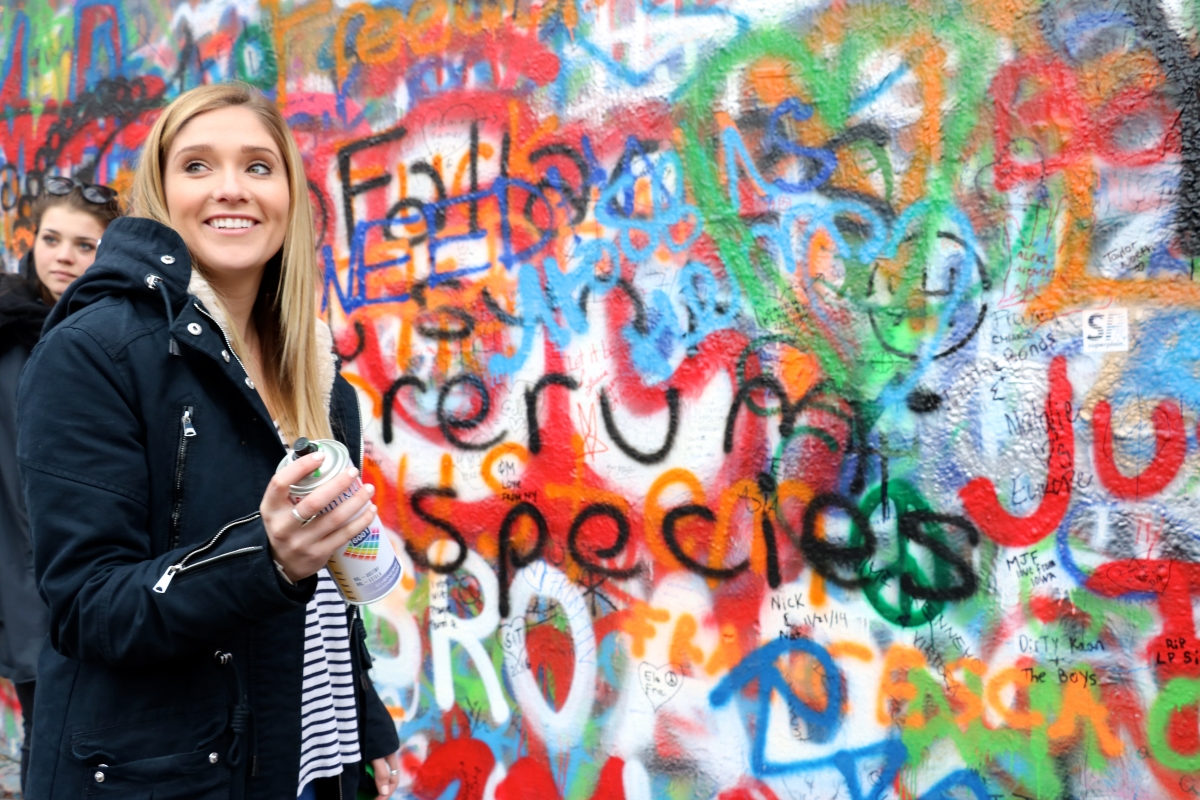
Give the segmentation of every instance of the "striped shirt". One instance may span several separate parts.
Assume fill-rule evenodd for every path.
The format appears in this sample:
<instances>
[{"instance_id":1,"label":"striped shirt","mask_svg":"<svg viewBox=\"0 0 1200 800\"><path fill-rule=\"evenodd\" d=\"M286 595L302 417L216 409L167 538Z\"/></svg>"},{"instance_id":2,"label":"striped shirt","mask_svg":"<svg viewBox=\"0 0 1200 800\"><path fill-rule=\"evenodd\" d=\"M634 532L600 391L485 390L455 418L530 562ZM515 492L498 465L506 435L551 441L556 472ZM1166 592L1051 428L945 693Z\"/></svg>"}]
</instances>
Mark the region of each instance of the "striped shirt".
<instances>
[{"instance_id":1,"label":"striped shirt","mask_svg":"<svg viewBox=\"0 0 1200 800\"><path fill-rule=\"evenodd\" d=\"M307 606L302 694L300 770L297 797L314 778L337 776L342 772L342 764L360 762L356 706L353 687L347 607L327 569L322 568L318 574L318 585L314 596Z\"/></svg>"}]
</instances>

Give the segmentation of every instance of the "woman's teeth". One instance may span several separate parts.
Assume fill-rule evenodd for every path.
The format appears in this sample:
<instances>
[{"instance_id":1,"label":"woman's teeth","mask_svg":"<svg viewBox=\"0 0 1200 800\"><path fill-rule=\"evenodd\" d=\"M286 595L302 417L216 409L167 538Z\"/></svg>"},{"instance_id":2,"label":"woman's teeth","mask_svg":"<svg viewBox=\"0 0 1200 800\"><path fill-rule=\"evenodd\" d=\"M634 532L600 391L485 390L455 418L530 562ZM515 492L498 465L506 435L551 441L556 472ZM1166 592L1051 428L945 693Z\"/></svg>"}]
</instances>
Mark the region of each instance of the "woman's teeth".
<instances>
[{"instance_id":1,"label":"woman's teeth","mask_svg":"<svg viewBox=\"0 0 1200 800\"><path fill-rule=\"evenodd\" d=\"M207 221L209 225L216 228L248 228L255 224L253 220L238 218L218 218Z\"/></svg>"}]
</instances>

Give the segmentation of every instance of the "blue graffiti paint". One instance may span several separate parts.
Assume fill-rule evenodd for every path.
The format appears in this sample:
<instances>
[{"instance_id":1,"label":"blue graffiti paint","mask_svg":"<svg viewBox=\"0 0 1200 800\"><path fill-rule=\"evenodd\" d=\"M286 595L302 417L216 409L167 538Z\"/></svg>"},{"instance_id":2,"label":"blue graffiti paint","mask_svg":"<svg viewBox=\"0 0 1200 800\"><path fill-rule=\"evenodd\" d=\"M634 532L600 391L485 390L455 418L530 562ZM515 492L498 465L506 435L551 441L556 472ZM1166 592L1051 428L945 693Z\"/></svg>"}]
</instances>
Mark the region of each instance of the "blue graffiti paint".
<instances>
[{"instance_id":1,"label":"blue graffiti paint","mask_svg":"<svg viewBox=\"0 0 1200 800\"><path fill-rule=\"evenodd\" d=\"M710 692L710 701L714 707L722 707L747 685L758 682L759 713L755 736L755 752L753 759L756 774L767 774L776 769L765 761L766 732L772 692L778 692L787 704L790 710L804 721L814 742L827 742L839 728L843 695L841 672L826 649L808 639L783 639L771 642L748 655ZM802 653L815 657L823 669L822 683L825 700L825 710L818 711L795 695L787 681L778 671L775 660L792 653Z\"/></svg>"},{"instance_id":2,"label":"blue graffiti paint","mask_svg":"<svg viewBox=\"0 0 1200 800\"><path fill-rule=\"evenodd\" d=\"M806 121L812 117L813 107L795 98L789 98L778 105L772 113L763 145L766 150L777 148L793 154L803 159L811 159L820 165L816 173L799 183L790 183L781 178L773 181L774 186L783 191L798 194L810 191L825 183L835 170L838 162L836 155L828 150L797 145L785 138L778 128L783 117L789 117L798 122Z\"/></svg>"},{"instance_id":3,"label":"blue graffiti paint","mask_svg":"<svg viewBox=\"0 0 1200 800\"><path fill-rule=\"evenodd\" d=\"M715 277L707 267L697 262L688 262L679 273L680 292L688 313L690 326L685 328L679 324L674 306L667 294L657 289L651 293L649 306L646 310L646 333L639 332L634 324L627 324L622 332L630 346L632 362L649 384L661 382L672 375L671 360L681 346L691 352L709 335L721 330L734 328L741 301L736 281L728 281L728 296L723 304L719 298L720 288Z\"/></svg>"},{"instance_id":4,"label":"blue graffiti paint","mask_svg":"<svg viewBox=\"0 0 1200 800\"><path fill-rule=\"evenodd\" d=\"M615 174L601 193L595 211L598 223L617 231L623 252L632 260L640 262L650 258L661 244L674 253L686 252L703 232L699 211L685 200L682 163L676 153L669 151L651 156L646 153L635 138L628 139L626 152L635 154L628 162L627 168ZM635 205L635 185L642 176L651 180L653 211L652 216L637 216ZM680 242L672 235L671 228L682 223L690 225L686 237ZM647 240L646 245L636 245L631 238L634 233L642 234Z\"/></svg>"},{"instance_id":5,"label":"blue graffiti paint","mask_svg":"<svg viewBox=\"0 0 1200 800\"><path fill-rule=\"evenodd\" d=\"M945 777L922 796L920 800L968 800L968 796L963 792L970 792L970 797L974 800L989 800L992 796L985 783L975 771L967 769L961 769Z\"/></svg>"},{"instance_id":6,"label":"blue graffiti paint","mask_svg":"<svg viewBox=\"0 0 1200 800\"><path fill-rule=\"evenodd\" d=\"M843 696L843 676L826 649L808 639L784 639L775 641L756 650L744 659L710 692L709 699L714 707L723 707L752 683L757 683L757 712L751 763L755 776L764 777L834 768L842 775L852 800L880 800L906 761L908 751L899 739L886 739L860 748L844 749L820 758L783 762L769 761L766 754L772 695L776 693L784 700L790 711L805 723L811 740L817 744L830 742L840 726ZM825 701L824 710L817 710L796 695L776 665L778 658L793 653L803 653L816 658L821 667L822 685ZM880 761L877 778L871 786L864 789L859 778L861 761Z\"/></svg>"}]
</instances>

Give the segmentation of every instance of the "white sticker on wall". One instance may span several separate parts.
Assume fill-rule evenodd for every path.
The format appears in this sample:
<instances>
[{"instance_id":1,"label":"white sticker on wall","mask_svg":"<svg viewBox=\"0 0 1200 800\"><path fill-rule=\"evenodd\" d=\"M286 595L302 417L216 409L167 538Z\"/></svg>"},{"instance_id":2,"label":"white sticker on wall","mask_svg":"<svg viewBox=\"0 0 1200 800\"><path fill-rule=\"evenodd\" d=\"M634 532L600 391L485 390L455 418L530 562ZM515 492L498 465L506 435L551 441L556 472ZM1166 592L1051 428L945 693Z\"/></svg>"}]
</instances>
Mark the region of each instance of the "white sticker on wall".
<instances>
[{"instance_id":1,"label":"white sticker on wall","mask_svg":"<svg viewBox=\"0 0 1200 800\"><path fill-rule=\"evenodd\" d=\"M1129 350L1129 337L1128 308L1111 308L1088 310L1083 312L1083 349L1084 353L1101 352L1123 352Z\"/></svg>"}]
</instances>

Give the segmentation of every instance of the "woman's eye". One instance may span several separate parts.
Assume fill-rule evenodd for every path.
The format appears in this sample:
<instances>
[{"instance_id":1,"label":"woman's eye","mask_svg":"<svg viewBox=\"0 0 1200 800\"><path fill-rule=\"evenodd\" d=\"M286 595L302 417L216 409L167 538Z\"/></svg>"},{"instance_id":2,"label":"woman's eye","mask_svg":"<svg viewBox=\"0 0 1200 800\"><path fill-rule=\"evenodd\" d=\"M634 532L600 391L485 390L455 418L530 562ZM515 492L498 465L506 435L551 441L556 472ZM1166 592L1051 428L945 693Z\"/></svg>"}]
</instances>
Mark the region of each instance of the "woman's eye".
<instances>
[{"instance_id":1,"label":"woman's eye","mask_svg":"<svg viewBox=\"0 0 1200 800\"><path fill-rule=\"evenodd\" d=\"M192 161L185 164L183 168L185 172L192 173L198 172L200 170L205 168L204 163L199 161Z\"/></svg>"},{"instance_id":2,"label":"woman's eye","mask_svg":"<svg viewBox=\"0 0 1200 800\"><path fill-rule=\"evenodd\" d=\"M271 168L266 163L258 162L250 165L249 170L252 174L261 175L267 175L271 174Z\"/></svg>"},{"instance_id":3,"label":"woman's eye","mask_svg":"<svg viewBox=\"0 0 1200 800\"><path fill-rule=\"evenodd\" d=\"M82 242L77 245L80 251L85 253L89 253L95 250L95 245L86 242Z\"/></svg>"},{"instance_id":4,"label":"woman's eye","mask_svg":"<svg viewBox=\"0 0 1200 800\"><path fill-rule=\"evenodd\" d=\"M53 246L58 244L58 238L54 236L46 234L48 235L43 235L42 240L46 245Z\"/></svg>"}]
</instances>

